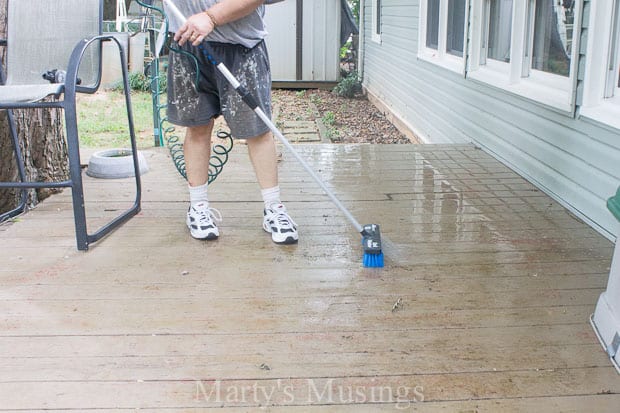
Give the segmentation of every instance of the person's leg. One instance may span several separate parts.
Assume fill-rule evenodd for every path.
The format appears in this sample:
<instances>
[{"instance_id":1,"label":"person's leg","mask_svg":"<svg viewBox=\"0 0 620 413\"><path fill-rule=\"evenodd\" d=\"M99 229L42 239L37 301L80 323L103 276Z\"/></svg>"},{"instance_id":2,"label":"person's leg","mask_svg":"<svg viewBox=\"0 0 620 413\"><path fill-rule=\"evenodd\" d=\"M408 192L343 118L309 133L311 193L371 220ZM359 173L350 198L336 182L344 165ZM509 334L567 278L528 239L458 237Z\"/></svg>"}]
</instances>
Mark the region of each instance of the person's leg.
<instances>
[{"instance_id":1,"label":"person's leg","mask_svg":"<svg viewBox=\"0 0 620 413\"><path fill-rule=\"evenodd\" d=\"M277 158L275 143L270 131L253 138L247 139L248 150L251 161L253 165L264 203L264 216L263 227L265 231L271 233L272 240L279 244L290 244L298 242L298 235L296 224L290 217L280 199L280 189L278 183Z\"/></svg>"},{"instance_id":2,"label":"person's leg","mask_svg":"<svg viewBox=\"0 0 620 413\"><path fill-rule=\"evenodd\" d=\"M201 186L207 183L208 179L208 171L209 159L211 155L211 136L214 122L213 120L207 125L186 128L186 134L183 146L185 160L185 164L188 183L190 187L194 187Z\"/></svg>"},{"instance_id":3,"label":"person's leg","mask_svg":"<svg viewBox=\"0 0 620 413\"><path fill-rule=\"evenodd\" d=\"M214 220L222 220L218 212L209 206L207 190L208 186L208 177L209 161L211 154L211 135L214 121L206 125L187 128L183 149L184 147L185 164L190 196L190 206L187 215L187 225L192 236L197 239L205 239L210 240L215 239L220 235Z\"/></svg>"},{"instance_id":4,"label":"person's leg","mask_svg":"<svg viewBox=\"0 0 620 413\"><path fill-rule=\"evenodd\" d=\"M272 188L278 186L277 160L275 143L270 131L263 134L247 140L248 152L261 190Z\"/></svg>"},{"instance_id":5,"label":"person's leg","mask_svg":"<svg viewBox=\"0 0 620 413\"><path fill-rule=\"evenodd\" d=\"M170 52L167 75L168 94L167 117L170 123L187 128L185 141L183 146L190 201L190 205L187 211L186 223L192 236L197 239L215 239L220 235L214 221L222 219L219 212L209 206L207 190L209 161L211 152L211 136L215 117L220 114L220 103L213 75L215 70L198 49L186 44L182 47L188 54ZM196 59L190 58L191 53Z\"/></svg>"},{"instance_id":6,"label":"person's leg","mask_svg":"<svg viewBox=\"0 0 620 413\"><path fill-rule=\"evenodd\" d=\"M221 106L224 117L233 134L237 138L246 140L249 154L264 201L264 214L263 227L265 231L270 233L273 241L280 244L296 243L298 239L296 224L288 215L280 200L280 189L278 183L278 175L276 146L272 134L264 123L254 112L238 95L226 80L219 78L218 85L222 102ZM251 91L253 97L269 118L271 114L271 79L268 56L265 43L261 42L252 49L237 46L224 46L220 47L217 54L220 59L237 78L246 89Z\"/></svg>"}]
</instances>

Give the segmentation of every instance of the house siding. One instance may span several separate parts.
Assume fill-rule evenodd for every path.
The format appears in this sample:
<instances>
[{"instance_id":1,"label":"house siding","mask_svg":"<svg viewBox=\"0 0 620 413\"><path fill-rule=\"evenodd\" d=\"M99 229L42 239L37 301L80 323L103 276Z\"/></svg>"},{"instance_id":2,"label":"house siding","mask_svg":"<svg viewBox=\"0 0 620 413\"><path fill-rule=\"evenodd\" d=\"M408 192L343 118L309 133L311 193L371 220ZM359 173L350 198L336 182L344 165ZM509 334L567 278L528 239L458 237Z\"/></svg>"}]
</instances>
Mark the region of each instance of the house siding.
<instances>
[{"instance_id":1,"label":"house siding","mask_svg":"<svg viewBox=\"0 0 620 413\"><path fill-rule=\"evenodd\" d=\"M458 143L471 142L482 147L556 199L609 238L617 236L618 223L606 209L606 199L615 193L620 183L620 131L580 117L575 117L475 80L467 79L462 75L417 58L419 1L382 0L382 31L380 44L371 40L371 1L365 1L363 83L367 91L400 119L410 126L421 140L427 143ZM581 37L577 91L577 106L583 87L583 62L588 26L585 18ZM587 17L588 5L586 0L584 13Z\"/></svg>"}]
</instances>

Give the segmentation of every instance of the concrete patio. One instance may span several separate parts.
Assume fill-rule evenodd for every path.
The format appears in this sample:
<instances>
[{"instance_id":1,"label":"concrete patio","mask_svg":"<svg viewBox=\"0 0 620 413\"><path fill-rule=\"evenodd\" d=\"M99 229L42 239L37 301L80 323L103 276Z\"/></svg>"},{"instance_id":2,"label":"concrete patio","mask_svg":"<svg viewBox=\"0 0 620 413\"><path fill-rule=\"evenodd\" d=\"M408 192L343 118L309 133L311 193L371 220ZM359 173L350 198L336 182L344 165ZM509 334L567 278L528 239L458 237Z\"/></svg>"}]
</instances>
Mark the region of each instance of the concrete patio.
<instances>
[{"instance_id":1,"label":"concrete patio","mask_svg":"<svg viewBox=\"0 0 620 413\"><path fill-rule=\"evenodd\" d=\"M613 245L542 192L484 152L468 145L318 145L296 146L361 223L380 223L386 243L386 268L363 269L360 237L297 163L286 152L280 166L284 201L301 228L298 246L275 246L261 228L262 201L243 145L236 146L223 173L210 189L212 205L224 215L219 241L205 243L192 240L184 224L187 197L185 185L164 148L143 151L152 170L143 177L143 212L86 252L76 251L69 191L54 196L23 216L0 227L0 411L142 411L146 412L225 411L328 412L411 411L434 412L619 412L620 380L587 321L606 285ZM131 180L101 180L85 177L88 216L92 230L105 218L131 205Z\"/></svg>"}]
</instances>

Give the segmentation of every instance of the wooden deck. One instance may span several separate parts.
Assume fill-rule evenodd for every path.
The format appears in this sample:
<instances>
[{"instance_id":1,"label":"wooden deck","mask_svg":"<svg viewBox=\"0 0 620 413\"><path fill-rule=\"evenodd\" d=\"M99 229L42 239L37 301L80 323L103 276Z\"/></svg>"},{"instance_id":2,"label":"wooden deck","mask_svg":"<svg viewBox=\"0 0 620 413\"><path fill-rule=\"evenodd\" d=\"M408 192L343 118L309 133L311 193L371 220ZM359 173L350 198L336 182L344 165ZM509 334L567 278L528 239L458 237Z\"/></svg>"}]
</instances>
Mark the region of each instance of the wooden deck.
<instances>
[{"instance_id":1,"label":"wooden deck","mask_svg":"<svg viewBox=\"0 0 620 413\"><path fill-rule=\"evenodd\" d=\"M303 154L362 223L381 223L386 243L386 268L363 269L360 237L288 153L281 164L282 196L301 229L298 246L277 247L261 229L261 199L243 145L238 145L222 175L211 187L212 204L224 214L219 241L206 243L191 239L185 226L186 187L163 148L144 151L152 171L144 176L143 212L85 253L76 251L69 192L56 195L15 222L0 226L0 411L115 411L168 412L195 411L354 412L395 411L442 412L619 412L620 381L587 321L607 280L613 245L492 157L471 146L341 146L319 145L298 146ZM89 215L93 227L118 208L128 208L132 195L126 180L109 181L86 178Z\"/></svg>"}]
</instances>

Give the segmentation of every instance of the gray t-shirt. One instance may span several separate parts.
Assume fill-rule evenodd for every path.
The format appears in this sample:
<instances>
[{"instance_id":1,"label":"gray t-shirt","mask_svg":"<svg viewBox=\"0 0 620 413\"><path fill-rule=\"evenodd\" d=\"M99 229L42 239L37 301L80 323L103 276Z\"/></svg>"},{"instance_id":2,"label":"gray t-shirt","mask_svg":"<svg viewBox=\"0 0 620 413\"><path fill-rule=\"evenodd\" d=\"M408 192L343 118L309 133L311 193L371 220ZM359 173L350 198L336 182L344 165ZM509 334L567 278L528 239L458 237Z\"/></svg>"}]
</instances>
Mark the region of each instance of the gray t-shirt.
<instances>
[{"instance_id":1,"label":"gray t-shirt","mask_svg":"<svg viewBox=\"0 0 620 413\"><path fill-rule=\"evenodd\" d=\"M255 11L240 19L218 27L206 38L210 41L225 43L240 44L251 49L268 35L264 25L263 19L265 11L264 5L260 5ZM203 12L213 5L219 2L219 0L172 0L178 9L187 17L197 13ZM164 7L169 20L169 31L174 33L182 26L181 21L172 13ZM279 2L284 0L264 0L265 5Z\"/></svg>"}]
</instances>

